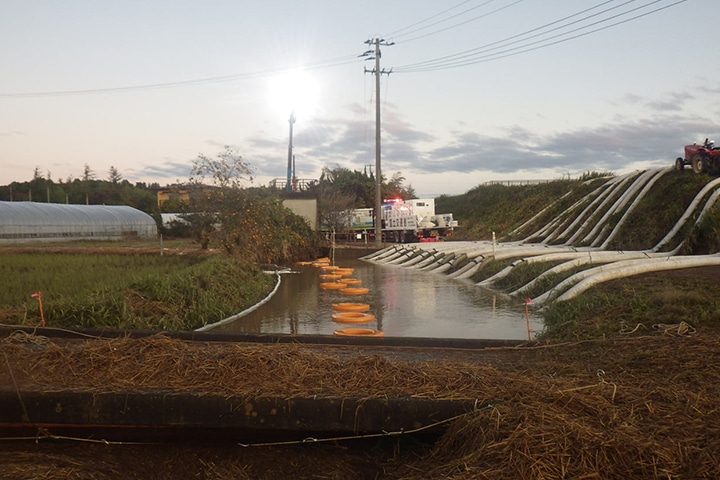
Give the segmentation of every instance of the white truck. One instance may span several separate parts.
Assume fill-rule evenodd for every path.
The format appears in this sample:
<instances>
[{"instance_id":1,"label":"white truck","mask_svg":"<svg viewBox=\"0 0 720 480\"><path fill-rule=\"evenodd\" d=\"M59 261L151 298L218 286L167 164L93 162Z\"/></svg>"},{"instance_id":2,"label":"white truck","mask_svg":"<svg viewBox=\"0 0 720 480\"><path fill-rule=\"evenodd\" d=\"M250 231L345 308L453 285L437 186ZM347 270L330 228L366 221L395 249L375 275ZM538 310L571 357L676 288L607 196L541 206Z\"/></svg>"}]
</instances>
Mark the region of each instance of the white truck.
<instances>
[{"instance_id":1,"label":"white truck","mask_svg":"<svg viewBox=\"0 0 720 480\"><path fill-rule=\"evenodd\" d=\"M434 199L414 199L408 200L393 199L385 201L382 205L382 227L383 241L388 242L407 243L411 242L442 241L451 236L458 223L453 218L452 213L440 214L435 214L435 208ZM350 229L360 238L374 237L373 208L361 208L353 211Z\"/></svg>"}]
</instances>

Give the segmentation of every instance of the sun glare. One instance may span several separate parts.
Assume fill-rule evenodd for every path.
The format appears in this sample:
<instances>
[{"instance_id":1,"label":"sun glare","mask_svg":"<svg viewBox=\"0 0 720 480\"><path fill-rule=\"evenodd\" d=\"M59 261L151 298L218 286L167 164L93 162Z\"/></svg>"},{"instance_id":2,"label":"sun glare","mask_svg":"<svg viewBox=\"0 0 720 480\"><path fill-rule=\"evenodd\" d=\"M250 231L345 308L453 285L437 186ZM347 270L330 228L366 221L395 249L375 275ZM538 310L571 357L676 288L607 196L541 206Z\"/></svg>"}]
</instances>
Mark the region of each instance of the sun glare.
<instances>
[{"instance_id":1,"label":"sun glare","mask_svg":"<svg viewBox=\"0 0 720 480\"><path fill-rule=\"evenodd\" d=\"M313 77L306 72L302 71L290 71L271 78L268 84L268 99L271 108L280 115L287 116L292 112L297 116L301 116L306 118L312 116L318 107L319 89L318 84Z\"/></svg>"}]
</instances>

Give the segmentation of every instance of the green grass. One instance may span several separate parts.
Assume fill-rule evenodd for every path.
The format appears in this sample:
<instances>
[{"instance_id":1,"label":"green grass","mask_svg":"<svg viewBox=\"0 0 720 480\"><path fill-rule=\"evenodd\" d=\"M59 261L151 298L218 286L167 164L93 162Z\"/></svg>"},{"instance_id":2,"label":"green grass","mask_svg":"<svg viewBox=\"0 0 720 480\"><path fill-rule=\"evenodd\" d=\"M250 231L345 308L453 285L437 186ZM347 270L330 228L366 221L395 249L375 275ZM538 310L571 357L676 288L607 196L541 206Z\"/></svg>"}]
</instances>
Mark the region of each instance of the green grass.
<instances>
[{"instance_id":1,"label":"green grass","mask_svg":"<svg viewBox=\"0 0 720 480\"><path fill-rule=\"evenodd\" d=\"M494 288L501 289L501 290L511 292L527 284L549 269L562 262L534 262L533 263L523 262L515 266L509 275L499 280L493 284Z\"/></svg>"},{"instance_id":2,"label":"green grass","mask_svg":"<svg viewBox=\"0 0 720 480\"><path fill-rule=\"evenodd\" d=\"M705 175L697 175L690 172L677 173L673 172L663 176L654 186L628 217L616 238L608 245L608 249L637 250L651 248L667 234L682 215L698 192L708 183L709 177ZM677 245L677 240L686 237L690 228L689 224L670 246L671 248Z\"/></svg>"},{"instance_id":3,"label":"green grass","mask_svg":"<svg viewBox=\"0 0 720 480\"><path fill-rule=\"evenodd\" d=\"M720 326L720 300L708 293L715 289L716 280L707 278L676 278L670 273L663 272L617 280L600 285L571 300L549 304L544 315L545 329L540 337L544 339L569 340L616 336L636 328L637 334L654 332L654 325L664 324L673 325L684 321L696 328Z\"/></svg>"},{"instance_id":4,"label":"green grass","mask_svg":"<svg viewBox=\"0 0 720 480\"><path fill-rule=\"evenodd\" d=\"M2 323L38 324L40 320L39 304L31 295L41 291L45 316L50 326L75 327L103 327L149 329L188 330L216 321L238 312L257 302L273 287L274 279L253 267L227 256L217 255L203 257L159 255L75 254L33 254L0 254L0 277L4 286L0 291L0 308L5 311Z\"/></svg>"},{"instance_id":5,"label":"green grass","mask_svg":"<svg viewBox=\"0 0 720 480\"><path fill-rule=\"evenodd\" d=\"M164 275L190 266L201 259L176 256L144 255L139 256L96 254L27 254L0 255L0 277L4 286L0 292L0 306L4 307L21 305L28 302L32 293L41 291L45 299L74 296L79 292L85 292L93 289L102 284L104 288L114 289L151 274Z\"/></svg>"},{"instance_id":6,"label":"green grass","mask_svg":"<svg viewBox=\"0 0 720 480\"><path fill-rule=\"evenodd\" d=\"M580 180L561 180L533 185L506 186L502 185L481 185L470 190L466 194L455 196L441 196L436 199L436 212L452 212L460 227L453 235L453 240L490 240L494 231L498 239L517 240L535 231L599 185L607 179L597 179L587 183ZM509 236L511 231L550 205L550 207L531 224L513 238ZM572 194L561 199L569 190Z\"/></svg>"},{"instance_id":7,"label":"green grass","mask_svg":"<svg viewBox=\"0 0 720 480\"><path fill-rule=\"evenodd\" d=\"M506 186L502 185L480 185L459 196L441 196L436 199L436 210L453 213L460 226L453 236L452 240L490 240L494 231L500 241L511 241L523 239L537 231L558 217L563 218L562 224L567 225L579 214L590 200L585 197L608 180L596 174L577 180L561 180L535 185ZM630 214L616 236L608 245L607 250L641 250L651 248L669 232L696 195L712 179L707 175L697 175L690 172L672 172L662 176ZM699 227L693 228L687 224L665 250L673 248L682 238L689 238L683 254L720 252L720 206L716 205ZM625 213L610 216L609 225L603 235L608 235L611 229ZM567 209L576 202L585 198L586 203L577 207L568 215ZM598 220L610 205L594 212L594 219ZM584 237L596 223L592 220L579 237ZM538 238L527 238L528 243L542 241L543 235ZM558 238L551 240L553 244L563 243L567 239ZM536 214L534 221L515 231Z\"/></svg>"},{"instance_id":8,"label":"green grass","mask_svg":"<svg viewBox=\"0 0 720 480\"><path fill-rule=\"evenodd\" d=\"M506 259L497 261L491 258L484 261L481 265L480 269L475 272L470 278L475 283L481 282L489 278L498 273L517 259Z\"/></svg>"}]
</instances>

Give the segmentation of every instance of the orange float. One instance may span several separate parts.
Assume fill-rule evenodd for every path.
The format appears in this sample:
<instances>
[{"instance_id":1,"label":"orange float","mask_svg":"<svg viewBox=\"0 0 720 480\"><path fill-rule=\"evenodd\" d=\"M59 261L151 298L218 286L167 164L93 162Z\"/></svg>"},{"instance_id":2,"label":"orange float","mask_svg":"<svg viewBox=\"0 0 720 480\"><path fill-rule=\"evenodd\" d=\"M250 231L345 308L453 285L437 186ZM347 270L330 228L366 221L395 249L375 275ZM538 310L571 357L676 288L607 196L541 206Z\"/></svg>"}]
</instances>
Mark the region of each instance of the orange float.
<instances>
[{"instance_id":1,"label":"orange float","mask_svg":"<svg viewBox=\"0 0 720 480\"><path fill-rule=\"evenodd\" d=\"M362 280L361 279L345 278L342 281L348 285L358 285L362 284Z\"/></svg>"},{"instance_id":2,"label":"orange float","mask_svg":"<svg viewBox=\"0 0 720 480\"><path fill-rule=\"evenodd\" d=\"M297 265L303 266L312 265L313 262L307 261L300 261L296 263L298 264Z\"/></svg>"},{"instance_id":3,"label":"orange float","mask_svg":"<svg viewBox=\"0 0 720 480\"><path fill-rule=\"evenodd\" d=\"M342 276L338 274L322 274L318 277L323 280L337 280L341 278L342 278ZM343 282L346 283L348 282Z\"/></svg>"},{"instance_id":4,"label":"orange float","mask_svg":"<svg viewBox=\"0 0 720 480\"><path fill-rule=\"evenodd\" d=\"M332 321L339 323L355 324L360 323L368 323L375 320L375 315L369 313L359 312L339 312L332 315Z\"/></svg>"},{"instance_id":5,"label":"orange float","mask_svg":"<svg viewBox=\"0 0 720 480\"><path fill-rule=\"evenodd\" d=\"M341 290L346 288L348 286L344 283L334 282L324 282L319 284L319 285L321 289L332 290Z\"/></svg>"},{"instance_id":6,"label":"orange float","mask_svg":"<svg viewBox=\"0 0 720 480\"><path fill-rule=\"evenodd\" d=\"M371 329L353 328L347 328L345 329L335 330L334 334L338 336L353 336L376 337L384 337L385 335L383 331Z\"/></svg>"},{"instance_id":7,"label":"orange float","mask_svg":"<svg viewBox=\"0 0 720 480\"><path fill-rule=\"evenodd\" d=\"M327 264L329 265L325 265L321 266L321 270L326 271L334 271L339 269L341 267L335 266L334 266Z\"/></svg>"},{"instance_id":8,"label":"orange float","mask_svg":"<svg viewBox=\"0 0 720 480\"><path fill-rule=\"evenodd\" d=\"M368 293L369 293L369 289L364 287L346 287L348 288L343 288L339 290L341 294L350 295L364 295Z\"/></svg>"},{"instance_id":9,"label":"orange float","mask_svg":"<svg viewBox=\"0 0 720 480\"><path fill-rule=\"evenodd\" d=\"M349 276L353 274L354 273L354 269L352 268L339 268L335 270L335 272L343 276Z\"/></svg>"},{"instance_id":10,"label":"orange float","mask_svg":"<svg viewBox=\"0 0 720 480\"><path fill-rule=\"evenodd\" d=\"M370 309L370 305L363 303L335 303L337 304L332 304L332 308L334 311L345 312L365 312Z\"/></svg>"}]
</instances>

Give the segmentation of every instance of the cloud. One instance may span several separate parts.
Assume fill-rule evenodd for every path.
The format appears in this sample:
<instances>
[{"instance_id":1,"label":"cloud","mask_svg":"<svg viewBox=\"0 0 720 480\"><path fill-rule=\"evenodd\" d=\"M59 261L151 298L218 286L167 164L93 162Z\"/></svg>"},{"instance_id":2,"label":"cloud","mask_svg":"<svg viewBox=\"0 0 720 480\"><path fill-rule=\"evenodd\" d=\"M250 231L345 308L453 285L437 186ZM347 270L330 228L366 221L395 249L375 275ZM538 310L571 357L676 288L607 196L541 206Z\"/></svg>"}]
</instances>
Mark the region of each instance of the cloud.
<instances>
[{"instance_id":1,"label":"cloud","mask_svg":"<svg viewBox=\"0 0 720 480\"><path fill-rule=\"evenodd\" d=\"M620 107L632 106L638 109L647 109L654 112L677 111L681 111L686 108L688 103L696 99L698 97L689 91L673 91L654 98L649 98L635 94L627 94L623 96L618 100L610 102L612 105Z\"/></svg>"},{"instance_id":2,"label":"cloud","mask_svg":"<svg viewBox=\"0 0 720 480\"><path fill-rule=\"evenodd\" d=\"M176 181L184 182L189 178L192 166L191 160L185 161L178 161L168 160L164 162L152 165L147 165L140 169L132 169L127 171L125 175L130 178L151 179L160 183L166 182L173 183Z\"/></svg>"},{"instance_id":3,"label":"cloud","mask_svg":"<svg viewBox=\"0 0 720 480\"><path fill-rule=\"evenodd\" d=\"M688 92L673 92L662 98L647 102L646 104L650 109L658 111L682 111L688 102L695 99L695 95Z\"/></svg>"},{"instance_id":4,"label":"cloud","mask_svg":"<svg viewBox=\"0 0 720 480\"><path fill-rule=\"evenodd\" d=\"M539 133L520 124L496 126L491 133L470 130L467 124L456 122L448 132L427 132L412 123L390 102L383 110L382 167L385 176L399 171L413 184L413 175L466 174L505 177L513 175L547 175L554 171L559 176L568 172L604 171L623 172L644 165L648 168L672 164L674 158L681 154L683 145L701 140L720 130L720 125L708 115L698 115L695 106L703 100L690 92L676 91L653 99L632 95L623 97L625 108L617 108L615 116L596 124L573 127L549 133ZM301 178L316 178L323 167L342 167L360 170L368 166L374 170L375 160L375 141L374 118L368 118L367 112L358 106L349 105L346 110L347 117L316 117L310 126L297 126L293 141L296 158L296 174ZM258 132L248 143L246 158L256 169L256 177L285 177L287 162L287 139Z\"/></svg>"},{"instance_id":5,"label":"cloud","mask_svg":"<svg viewBox=\"0 0 720 480\"><path fill-rule=\"evenodd\" d=\"M442 145L419 154L414 150L407 150L406 157L399 159L418 173L493 171L502 174L553 169L560 171L621 170L627 169L628 165L646 164L656 166L665 162L670 165L673 159L682 152L682 146L705 137L700 132L720 131L720 125L712 121L681 115L663 115L643 119L622 117L613 122L591 127L569 130L551 135L535 134L520 127L509 127L494 136L465 131L455 131L450 139Z\"/></svg>"},{"instance_id":6,"label":"cloud","mask_svg":"<svg viewBox=\"0 0 720 480\"><path fill-rule=\"evenodd\" d=\"M711 97L720 94L720 87L710 86L706 85L714 85L717 80L715 79L708 79L706 77L704 85L697 87L698 91L704 93L703 98Z\"/></svg>"},{"instance_id":7,"label":"cloud","mask_svg":"<svg viewBox=\"0 0 720 480\"><path fill-rule=\"evenodd\" d=\"M25 135L26 133L22 131L18 130L12 130L8 131L0 131L0 137L21 136Z\"/></svg>"}]
</instances>

